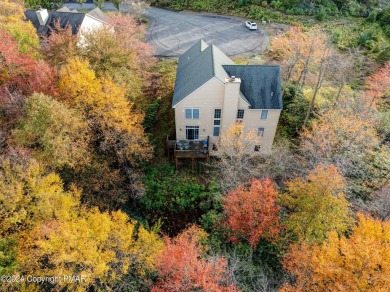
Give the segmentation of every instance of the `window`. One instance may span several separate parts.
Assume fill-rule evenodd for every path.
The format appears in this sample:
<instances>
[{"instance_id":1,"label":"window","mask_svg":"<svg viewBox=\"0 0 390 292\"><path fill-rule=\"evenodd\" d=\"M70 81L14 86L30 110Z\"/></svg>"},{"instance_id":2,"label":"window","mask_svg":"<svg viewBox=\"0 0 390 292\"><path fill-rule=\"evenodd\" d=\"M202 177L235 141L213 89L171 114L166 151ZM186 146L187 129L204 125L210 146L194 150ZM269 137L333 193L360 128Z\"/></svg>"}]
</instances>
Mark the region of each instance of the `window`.
<instances>
[{"instance_id":1,"label":"window","mask_svg":"<svg viewBox=\"0 0 390 292\"><path fill-rule=\"evenodd\" d=\"M200 110L196 108L186 108L185 111L185 118L188 119L199 119L200 115Z\"/></svg>"},{"instance_id":2,"label":"window","mask_svg":"<svg viewBox=\"0 0 390 292\"><path fill-rule=\"evenodd\" d=\"M186 126L186 139L189 140L199 140L199 126Z\"/></svg>"},{"instance_id":3,"label":"window","mask_svg":"<svg viewBox=\"0 0 390 292\"><path fill-rule=\"evenodd\" d=\"M258 134L257 132L258 136L263 137L264 135L265 128L264 127L260 127L259 129L258 127Z\"/></svg>"},{"instance_id":4,"label":"window","mask_svg":"<svg viewBox=\"0 0 390 292\"><path fill-rule=\"evenodd\" d=\"M267 119L268 117L268 110L262 110L261 113L260 119Z\"/></svg>"},{"instance_id":5,"label":"window","mask_svg":"<svg viewBox=\"0 0 390 292\"><path fill-rule=\"evenodd\" d=\"M244 109L238 109L237 115L237 119L243 119L244 117Z\"/></svg>"},{"instance_id":6,"label":"window","mask_svg":"<svg viewBox=\"0 0 390 292\"><path fill-rule=\"evenodd\" d=\"M216 119L220 119L221 117L221 109L215 109L214 114L214 118Z\"/></svg>"},{"instance_id":7,"label":"window","mask_svg":"<svg viewBox=\"0 0 390 292\"><path fill-rule=\"evenodd\" d=\"M214 127L213 130L213 136L218 137L220 134L220 127L218 126L216 127Z\"/></svg>"},{"instance_id":8,"label":"window","mask_svg":"<svg viewBox=\"0 0 390 292\"><path fill-rule=\"evenodd\" d=\"M219 137L220 135L221 117L221 109L215 109L214 111L213 132L213 136L215 137Z\"/></svg>"}]
</instances>

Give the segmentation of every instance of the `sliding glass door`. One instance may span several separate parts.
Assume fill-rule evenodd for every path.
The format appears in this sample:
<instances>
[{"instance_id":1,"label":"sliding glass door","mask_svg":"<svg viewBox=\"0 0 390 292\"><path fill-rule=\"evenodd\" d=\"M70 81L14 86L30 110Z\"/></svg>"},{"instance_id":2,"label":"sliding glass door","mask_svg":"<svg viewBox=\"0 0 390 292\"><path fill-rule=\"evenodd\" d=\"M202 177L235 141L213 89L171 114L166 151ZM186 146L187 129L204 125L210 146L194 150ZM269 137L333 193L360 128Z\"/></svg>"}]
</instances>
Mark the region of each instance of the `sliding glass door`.
<instances>
[{"instance_id":1,"label":"sliding glass door","mask_svg":"<svg viewBox=\"0 0 390 292\"><path fill-rule=\"evenodd\" d=\"M199 140L199 126L186 126L186 139L189 140Z\"/></svg>"}]
</instances>

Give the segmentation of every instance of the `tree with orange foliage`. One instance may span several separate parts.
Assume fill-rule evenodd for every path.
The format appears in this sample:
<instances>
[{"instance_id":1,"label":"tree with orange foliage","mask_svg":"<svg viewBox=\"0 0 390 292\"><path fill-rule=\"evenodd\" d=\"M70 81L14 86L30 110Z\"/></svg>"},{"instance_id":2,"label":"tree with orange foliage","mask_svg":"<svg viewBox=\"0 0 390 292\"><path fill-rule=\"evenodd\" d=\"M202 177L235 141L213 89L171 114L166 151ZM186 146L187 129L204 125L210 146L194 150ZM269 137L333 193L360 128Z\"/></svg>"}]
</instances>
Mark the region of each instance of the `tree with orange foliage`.
<instances>
[{"instance_id":1,"label":"tree with orange foliage","mask_svg":"<svg viewBox=\"0 0 390 292\"><path fill-rule=\"evenodd\" d=\"M371 106L376 107L380 101L381 98L390 97L390 62L388 62L375 73L366 79L366 85L367 89L366 93L369 100Z\"/></svg>"},{"instance_id":2,"label":"tree with orange foliage","mask_svg":"<svg viewBox=\"0 0 390 292\"><path fill-rule=\"evenodd\" d=\"M273 182L269 178L262 180L252 180L250 188L246 189L244 186L240 186L236 189L230 191L224 199L223 203L224 215L222 226L227 229L229 240L234 243L236 243L242 240L250 244L251 250L255 249L261 238L265 238L272 241L277 237L282 228L277 214L280 208L276 203L278 193L274 186Z\"/></svg>"},{"instance_id":3,"label":"tree with orange foliage","mask_svg":"<svg viewBox=\"0 0 390 292\"><path fill-rule=\"evenodd\" d=\"M388 155L385 147L380 148L380 141L377 130L377 121L372 111L362 106L361 103L355 105L351 103L348 107L331 109L322 112L318 119L312 123L311 129L305 129L301 135L301 141L300 150L301 154L305 159L305 165L311 169L315 168L318 164L323 163L336 165L344 177L348 178L348 193L363 197L367 197L369 193L383 186L387 182L382 179L383 175L377 172L381 172L386 173L386 166L382 166L380 162L386 163L385 157ZM372 163L377 160L378 162Z\"/></svg>"},{"instance_id":4,"label":"tree with orange foliage","mask_svg":"<svg viewBox=\"0 0 390 292\"><path fill-rule=\"evenodd\" d=\"M358 113L350 109L341 109L331 110L322 114L317 121L313 122L310 130L305 129L301 138L301 152L308 158L308 162L312 165L316 165L320 162L326 162L338 165L344 173L344 167L352 157L357 157L368 150L374 149L379 143L379 139L377 135L375 121L370 117L370 113L366 111Z\"/></svg>"},{"instance_id":5,"label":"tree with orange foliage","mask_svg":"<svg viewBox=\"0 0 390 292\"><path fill-rule=\"evenodd\" d=\"M334 58L335 52L329 44L328 37L317 27L312 28L309 32L305 32L299 27L292 27L289 32L273 41L272 46L272 55L274 59L281 60L282 70L285 82L292 81L303 87L307 84L313 85L313 93L309 107L307 110L303 126L305 128L314 108L315 101L323 84L326 75L329 70L331 64L341 59ZM332 69L341 67L337 65Z\"/></svg>"},{"instance_id":6,"label":"tree with orange foliage","mask_svg":"<svg viewBox=\"0 0 390 292\"><path fill-rule=\"evenodd\" d=\"M160 256L157 257L157 264L155 267L158 273L158 279L156 285L150 290L154 292L166 291L173 292L207 291L212 292L235 292L239 291L233 284L228 268L227 260L221 257L205 257L201 254L204 249L201 244L207 233L195 226L192 226L174 239L165 238L165 247Z\"/></svg>"},{"instance_id":7,"label":"tree with orange foliage","mask_svg":"<svg viewBox=\"0 0 390 292\"><path fill-rule=\"evenodd\" d=\"M275 59L282 61L282 68L285 81L295 81L303 87L306 83L311 71L315 72L316 68L320 67L321 61L326 50L327 46L326 36L316 27L307 33L302 30L302 28L294 26L285 35L275 38L272 42L271 56ZM330 54L327 51L326 55Z\"/></svg>"},{"instance_id":8,"label":"tree with orange foliage","mask_svg":"<svg viewBox=\"0 0 390 292\"><path fill-rule=\"evenodd\" d=\"M289 252L285 255L283 265L290 273L296 277L296 283L283 287L281 291L387 291L390 286L390 221L381 222L370 217L358 213L359 221L358 225L353 228L352 234L348 237L343 235L339 236L335 231L328 233L328 240L321 245L316 244L312 245L305 243L299 246L295 244L291 246Z\"/></svg>"}]
</instances>

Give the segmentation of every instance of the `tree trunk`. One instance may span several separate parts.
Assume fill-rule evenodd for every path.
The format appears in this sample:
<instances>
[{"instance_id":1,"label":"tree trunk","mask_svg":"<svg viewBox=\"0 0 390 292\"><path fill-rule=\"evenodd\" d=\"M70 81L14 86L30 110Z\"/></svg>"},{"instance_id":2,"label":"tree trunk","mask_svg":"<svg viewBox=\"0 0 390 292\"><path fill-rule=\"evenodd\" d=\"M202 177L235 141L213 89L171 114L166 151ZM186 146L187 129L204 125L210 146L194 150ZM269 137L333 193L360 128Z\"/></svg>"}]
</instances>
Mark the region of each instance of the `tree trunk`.
<instances>
[{"instance_id":1,"label":"tree trunk","mask_svg":"<svg viewBox=\"0 0 390 292\"><path fill-rule=\"evenodd\" d=\"M286 82L290 82L289 81L291 77L291 74L294 68L298 62L298 58L289 68L287 72L286 78Z\"/></svg>"},{"instance_id":2,"label":"tree trunk","mask_svg":"<svg viewBox=\"0 0 390 292\"><path fill-rule=\"evenodd\" d=\"M324 74L326 70L326 68L325 57L324 57L321 63L320 67L319 74L317 82L314 93L309 106L306 116L304 121L303 128L306 128L307 124L309 118L311 113L314 106L315 99L318 93L318 92L322 85Z\"/></svg>"},{"instance_id":3,"label":"tree trunk","mask_svg":"<svg viewBox=\"0 0 390 292\"><path fill-rule=\"evenodd\" d=\"M313 55L314 47L314 45L312 44L309 51L309 55L307 57L305 61L304 68L303 68L300 76L298 82L298 84L300 84L302 79L302 82L301 87L303 87L305 83L306 77L308 71L308 67L310 63L312 55Z\"/></svg>"},{"instance_id":4,"label":"tree trunk","mask_svg":"<svg viewBox=\"0 0 390 292\"><path fill-rule=\"evenodd\" d=\"M335 101L337 104L339 101L339 99L344 86L344 82L342 82L339 88L338 92L336 96Z\"/></svg>"}]
</instances>

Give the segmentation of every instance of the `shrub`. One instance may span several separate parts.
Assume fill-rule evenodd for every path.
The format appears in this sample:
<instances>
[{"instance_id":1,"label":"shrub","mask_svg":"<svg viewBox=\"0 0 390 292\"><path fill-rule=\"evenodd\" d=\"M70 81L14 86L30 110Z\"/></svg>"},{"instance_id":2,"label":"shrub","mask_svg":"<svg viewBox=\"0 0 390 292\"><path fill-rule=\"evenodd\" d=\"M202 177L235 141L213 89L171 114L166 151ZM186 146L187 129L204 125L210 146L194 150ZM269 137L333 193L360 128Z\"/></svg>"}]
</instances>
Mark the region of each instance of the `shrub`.
<instances>
[{"instance_id":1,"label":"shrub","mask_svg":"<svg viewBox=\"0 0 390 292\"><path fill-rule=\"evenodd\" d=\"M173 166L168 164L145 168L144 184L146 189L145 195L138 200L140 214L153 224L162 219L162 230L171 234L176 234L186 227L190 223L198 223L201 216L211 209L212 205L212 200L217 190L215 184L205 185L200 183L192 176L181 174L176 174Z\"/></svg>"},{"instance_id":2,"label":"shrub","mask_svg":"<svg viewBox=\"0 0 390 292\"><path fill-rule=\"evenodd\" d=\"M254 5L250 5L248 11L247 16L252 19L259 19L259 20L263 18L266 14L265 10L262 7Z\"/></svg>"},{"instance_id":3,"label":"shrub","mask_svg":"<svg viewBox=\"0 0 390 292\"><path fill-rule=\"evenodd\" d=\"M321 8L317 13L315 17L317 20L322 21L326 18L327 15L326 14L325 10Z\"/></svg>"}]
</instances>

